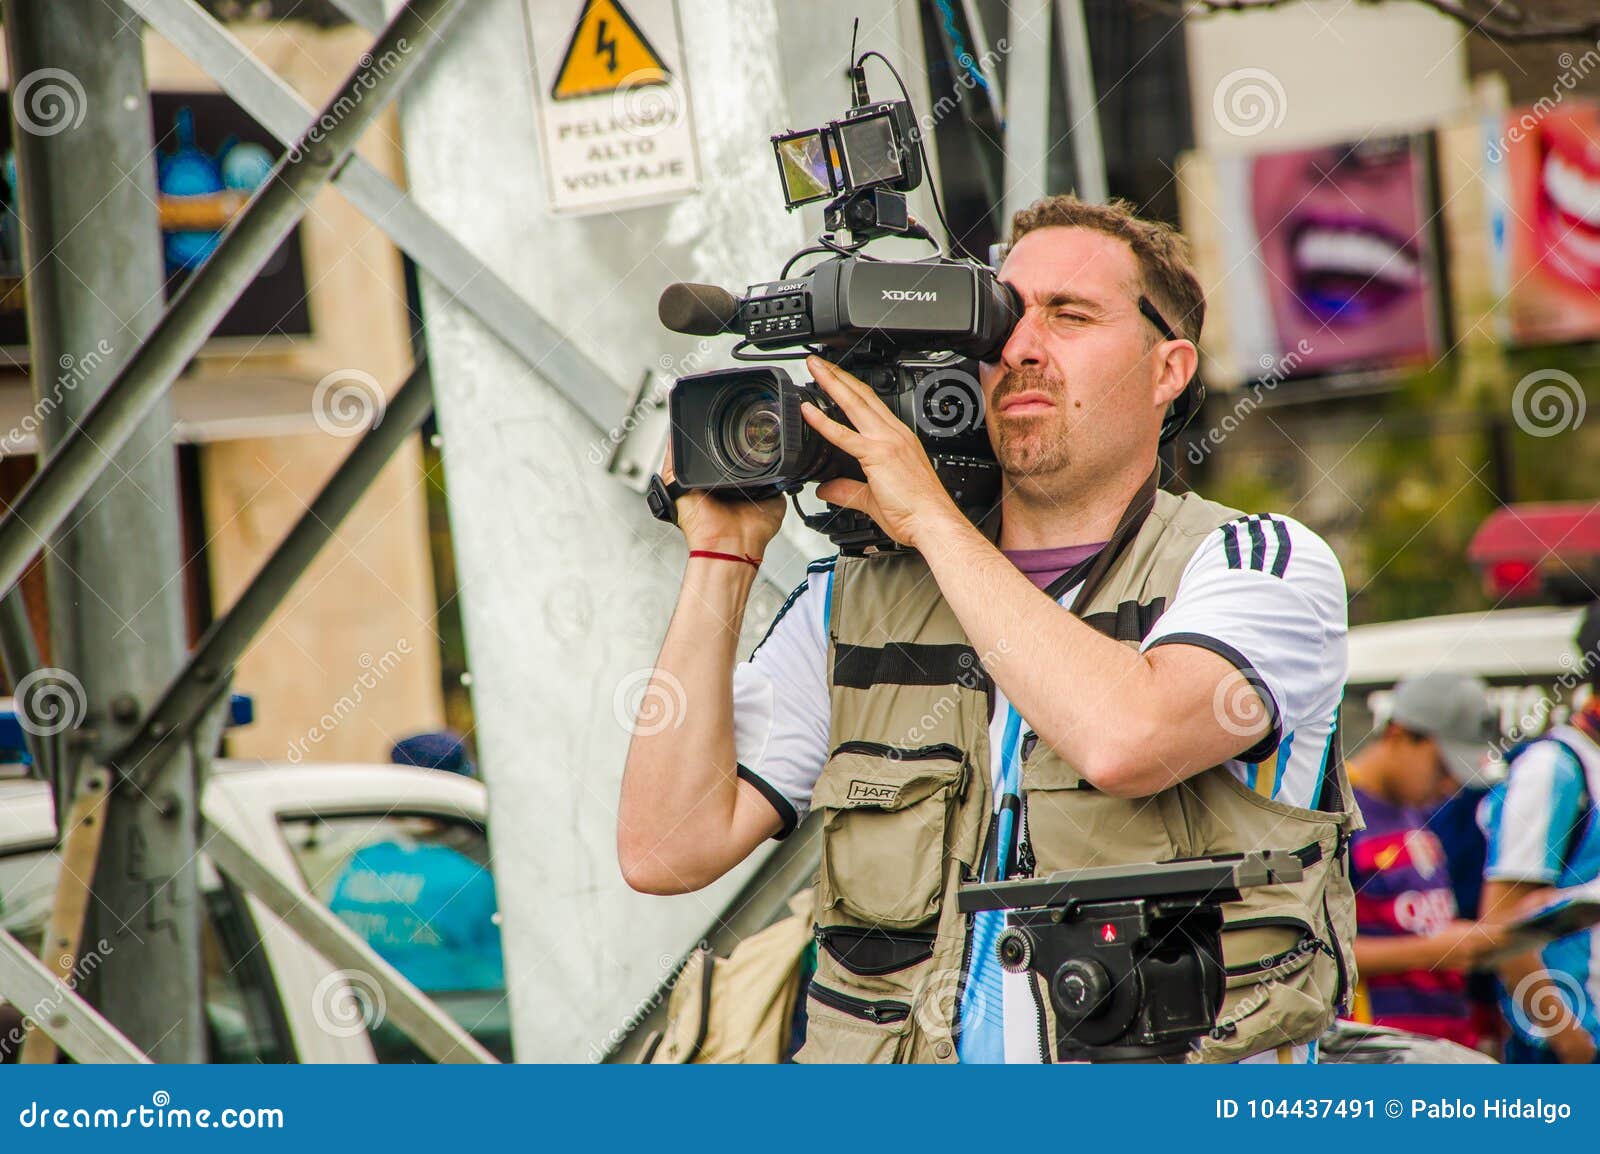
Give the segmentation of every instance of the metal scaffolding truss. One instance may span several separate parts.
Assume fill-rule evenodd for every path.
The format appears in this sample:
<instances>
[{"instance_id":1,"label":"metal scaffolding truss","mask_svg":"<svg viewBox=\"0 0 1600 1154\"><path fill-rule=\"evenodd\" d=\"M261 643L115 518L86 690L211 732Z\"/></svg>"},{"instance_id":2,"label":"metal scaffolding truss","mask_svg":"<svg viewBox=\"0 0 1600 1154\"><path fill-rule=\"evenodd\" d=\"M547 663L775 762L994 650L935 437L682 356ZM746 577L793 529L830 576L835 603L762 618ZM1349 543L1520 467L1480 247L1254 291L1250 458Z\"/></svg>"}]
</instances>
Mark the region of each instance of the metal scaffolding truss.
<instances>
[{"instance_id":1,"label":"metal scaffolding truss","mask_svg":"<svg viewBox=\"0 0 1600 1154\"><path fill-rule=\"evenodd\" d=\"M503 334L520 335L513 345L566 379L593 368L466 254L376 171L353 157L354 146L442 37L463 0L410 0L381 31L371 49L323 110L312 110L246 56L229 35L190 0L171 3L141 0L129 6L206 57L196 61L219 72L246 74L258 99L246 106L290 147L206 263L190 278L155 327L123 365L83 420L49 457L0 523L0 585L9 593L0 616L0 639L13 685L40 664L16 596L20 576L159 402L240 294L306 212L313 196L336 178L371 215L402 231L414 256L437 264L440 277L470 295ZM63 831L75 881L63 880L48 938L53 968L33 961L13 937L0 933L0 992L19 1008L51 1007L48 1013L33 1012L25 1060L53 1061L56 1043L83 1060L141 1060L136 1047L71 989L90 883L95 871L106 791L148 783L171 758L189 748L203 767L217 732L203 723L230 684L232 669L246 647L388 460L428 414L432 400L425 367L419 365L395 396L385 419L369 430L229 611L216 621L145 717L134 739L109 759L111 773L89 772ZM208 847L222 868L328 957L378 975L419 1045L440 1060L493 1061L492 1057L354 935L213 829ZM68 787L58 750L39 748L40 764L52 774L59 806Z\"/></svg>"},{"instance_id":2,"label":"metal scaffolding truss","mask_svg":"<svg viewBox=\"0 0 1600 1154\"><path fill-rule=\"evenodd\" d=\"M43 664L22 610L19 579L171 388L238 297L305 214L315 194L331 184L600 430L620 425L630 395L388 177L353 152L356 144L440 42L464 0L409 0L384 24L379 0L334 0L355 23L377 33L371 48L323 109L314 109L194 0L122 0L126 7L212 77L219 87L288 149L206 262L194 273L76 427L52 452L0 522L0 654L13 684ZM63 837L79 858L52 920L50 941L68 943L47 967L26 965L18 942L0 932L0 993L22 1007L48 1000L62 1009L40 1021L24 1055L31 1061L54 1060L54 1042L81 1059L139 1060L128 1039L69 989L105 823L95 821L111 791L126 787L142 793L174 758L188 753L203 769L216 736L208 723L227 696L236 662L392 456L429 414L433 401L426 366L419 363L388 404L384 419L369 429L229 610L215 621L139 722L133 737L79 783L67 750L56 740L34 740L33 759L55 789ZM358 957L365 970L382 975L414 1036L427 1052L468 1060L493 1059L338 923L293 912L298 901L233 843L219 847L218 864L333 960ZM763 874L805 871L816 850L807 837L777 852ZM777 569L796 572L802 563L798 549L780 537L769 551Z\"/></svg>"}]
</instances>

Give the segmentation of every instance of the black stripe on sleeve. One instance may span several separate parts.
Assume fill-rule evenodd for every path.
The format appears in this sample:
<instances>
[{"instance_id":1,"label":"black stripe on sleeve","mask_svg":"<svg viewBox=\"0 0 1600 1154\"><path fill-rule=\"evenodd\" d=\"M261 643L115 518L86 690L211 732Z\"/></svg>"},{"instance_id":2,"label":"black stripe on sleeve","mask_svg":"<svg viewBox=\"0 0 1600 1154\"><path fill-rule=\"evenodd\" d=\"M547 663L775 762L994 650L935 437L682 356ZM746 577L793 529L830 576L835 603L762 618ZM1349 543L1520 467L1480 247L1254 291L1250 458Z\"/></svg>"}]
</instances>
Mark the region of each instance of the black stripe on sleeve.
<instances>
[{"instance_id":1,"label":"black stripe on sleeve","mask_svg":"<svg viewBox=\"0 0 1600 1154\"><path fill-rule=\"evenodd\" d=\"M1234 666L1257 693L1268 709L1269 730L1257 743L1235 756L1236 760L1253 763L1262 761L1275 750L1282 740L1282 718L1279 706L1269 688L1248 659L1231 645L1207 635L1196 633L1174 633L1159 638L1147 647L1146 652L1159 646L1173 644L1191 645L1218 654Z\"/></svg>"},{"instance_id":2,"label":"black stripe on sleeve","mask_svg":"<svg viewBox=\"0 0 1600 1154\"><path fill-rule=\"evenodd\" d=\"M1265 572L1266 568L1265 558L1266 548L1265 532L1259 519L1250 519L1248 524L1251 540L1251 553L1250 568L1257 571Z\"/></svg>"},{"instance_id":3,"label":"black stripe on sleeve","mask_svg":"<svg viewBox=\"0 0 1600 1154\"><path fill-rule=\"evenodd\" d=\"M1278 542L1278 549L1276 558L1271 569L1272 575L1280 578L1284 577L1291 553L1291 538L1287 524L1280 519L1268 517L1275 531Z\"/></svg>"},{"instance_id":4,"label":"black stripe on sleeve","mask_svg":"<svg viewBox=\"0 0 1600 1154\"><path fill-rule=\"evenodd\" d=\"M752 650L749 659L753 660L756 654L772 635L779 623L809 586L811 574L825 572L833 569L836 558L830 557L810 562L807 567L807 575L789 594L774 616L761 639Z\"/></svg>"},{"instance_id":5,"label":"black stripe on sleeve","mask_svg":"<svg viewBox=\"0 0 1600 1154\"><path fill-rule=\"evenodd\" d=\"M1235 524L1231 522L1222 526L1226 559L1229 569L1239 569L1241 565L1240 550Z\"/></svg>"},{"instance_id":6,"label":"black stripe on sleeve","mask_svg":"<svg viewBox=\"0 0 1600 1154\"><path fill-rule=\"evenodd\" d=\"M737 777L751 784L773 807L782 821L782 827L778 833L774 835L774 840L783 840L794 830L798 823L798 815L793 805L784 795L768 782L744 765L740 764L736 768Z\"/></svg>"}]
</instances>

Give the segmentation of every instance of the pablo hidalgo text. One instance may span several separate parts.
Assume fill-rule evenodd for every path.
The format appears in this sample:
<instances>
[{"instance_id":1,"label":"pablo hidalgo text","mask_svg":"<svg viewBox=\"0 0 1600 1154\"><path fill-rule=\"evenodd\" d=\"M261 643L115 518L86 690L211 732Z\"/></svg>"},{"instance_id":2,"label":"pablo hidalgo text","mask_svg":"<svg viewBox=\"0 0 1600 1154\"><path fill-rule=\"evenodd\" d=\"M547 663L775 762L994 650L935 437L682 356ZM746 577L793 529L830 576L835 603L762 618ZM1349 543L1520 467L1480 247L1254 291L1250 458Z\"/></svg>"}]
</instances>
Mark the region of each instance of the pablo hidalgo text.
<instances>
[{"instance_id":1,"label":"pablo hidalgo text","mask_svg":"<svg viewBox=\"0 0 1600 1154\"><path fill-rule=\"evenodd\" d=\"M1445 1099L1413 1098L1410 1103L1410 1118L1442 1119L1531 1120L1551 1124L1571 1117L1571 1106L1564 1102L1555 1102L1542 1099L1490 1098L1477 1102L1459 1098Z\"/></svg>"}]
</instances>

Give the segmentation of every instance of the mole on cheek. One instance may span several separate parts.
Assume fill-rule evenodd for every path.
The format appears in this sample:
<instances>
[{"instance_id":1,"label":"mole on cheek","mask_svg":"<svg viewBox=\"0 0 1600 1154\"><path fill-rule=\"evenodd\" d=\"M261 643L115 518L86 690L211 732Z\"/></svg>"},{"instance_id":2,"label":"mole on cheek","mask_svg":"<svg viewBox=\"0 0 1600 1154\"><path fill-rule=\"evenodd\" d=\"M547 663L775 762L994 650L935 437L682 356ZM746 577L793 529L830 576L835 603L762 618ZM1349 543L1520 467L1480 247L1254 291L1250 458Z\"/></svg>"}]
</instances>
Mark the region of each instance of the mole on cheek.
<instances>
[{"instance_id":1,"label":"mole on cheek","mask_svg":"<svg viewBox=\"0 0 1600 1154\"><path fill-rule=\"evenodd\" d=\"M1082 408L1082 403L1081 399L1074 401L1074 408Z\"/></svg>"}]
</instances>

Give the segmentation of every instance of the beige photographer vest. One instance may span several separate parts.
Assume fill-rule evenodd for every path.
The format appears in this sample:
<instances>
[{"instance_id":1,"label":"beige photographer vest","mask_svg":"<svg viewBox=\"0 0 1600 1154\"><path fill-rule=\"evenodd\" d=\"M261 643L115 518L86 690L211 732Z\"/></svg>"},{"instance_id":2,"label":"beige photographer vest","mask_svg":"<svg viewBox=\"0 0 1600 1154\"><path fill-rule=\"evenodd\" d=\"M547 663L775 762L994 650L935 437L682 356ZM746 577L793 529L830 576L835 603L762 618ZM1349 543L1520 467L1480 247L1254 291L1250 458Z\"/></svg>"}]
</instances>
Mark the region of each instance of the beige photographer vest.
<instances>
[{"instance_id":1,"label":"beige photographer vest","mask_svg":"<svg viewBox=\"0 0 1600 1154\"><path fill-rule=\"evenodd\" d=\"M819 963L809 994L804 1062L954 1062L969 921L957 908L956 889L975 874L992 818L989 736L991 696L988 676L920 554L901 552L837 559L833 580L827 655L831 698L830 752L811 799L824 828L816 912ZM1225 906L1226 997L1217 1028L1196 1056L1203 1061L1231 1061L1269 1048L1311 1041L1330 1025L1354 982L1354 902L1344 848L1358 820L1334 737L1320 811L1289 806L1251 790L1224 766L1213 767L1149 798L1122 799L1095 790L1042 740L1024 744L1021 778L1034 873L1266 849L1299 850L1306 867L1303 881L1248 889L1243 901ZM1091 570L1073 612L1102 632L1136 648L1174 597L1186 563L1209 533L1239 513L1193 496L1156 491L1151 481ZM1054 1012L1041 983L1033 982L1043 1053L1053 1058ZM999 526L992 518L983 527L994 540Z\"/></svg>"}]
</instances>

